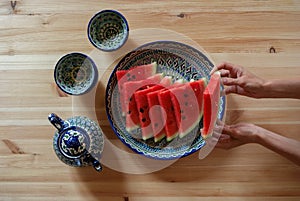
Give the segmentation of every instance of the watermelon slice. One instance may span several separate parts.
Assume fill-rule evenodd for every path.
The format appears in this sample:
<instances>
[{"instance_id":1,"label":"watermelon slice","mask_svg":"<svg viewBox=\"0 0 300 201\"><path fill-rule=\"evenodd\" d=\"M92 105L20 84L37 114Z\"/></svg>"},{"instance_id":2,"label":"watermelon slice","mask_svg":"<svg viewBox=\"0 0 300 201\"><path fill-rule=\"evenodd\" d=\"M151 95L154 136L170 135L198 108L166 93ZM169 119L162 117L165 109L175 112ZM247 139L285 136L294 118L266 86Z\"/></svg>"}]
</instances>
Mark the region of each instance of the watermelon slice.
<instances>
[{"instance_id":1,"label":"watermelon slice","mask_svg":"<svg viewBox=\"0 0 300 201\"><path fill-rule=\"evenodd\" d=\"M194 81L187 83L182 86L177 87L170 89L171 93L171 98L174 110L176 121L178 127L179 137L184 137L194 129L199 123L202 117L203 111L203 93L205 89L206 85L206 79L199 79L201 80Z\"/></svg>"},{"instance_id":2,"label":"watermelon slice","mask_svg":"<svg viewBox=\"0 0 300 201\"><path fill-rule=\"evenodd\" d=\"M204 139L211 135L213 132L214 127L218 116L219 107L220 95L220 87L221 79L220 72L217 72L212 75L203 95L204 97L204 103L203 124L203 128L201 134Z\"/></svg>"},{"instance_id":3,"label":"watermelon slice","mask_svg":"<svg viewBox=\"0 0 300 201\"><path fill-rule=\"evenodd\" d=\"M162 73L158 74L156 74L146 79L138 81L130 81L126 82L123 84L124 96L125 107L126 117L126 129L129 133L130 132L140 126L139 116L139 113L136 104L134 93L138 90L144 89L157 84L161 81L163 77Z\"/></svg>"},{"instance_id":4,"label":"watermelon slice","mask_svg":"<svg viewBox=\"0 0 300 201\"><path fill-rule=\"evenodd\" d=\"M179 79L181 80L176 80L173 85L172 85L167 89L162 89L157 91L151 92L147 94L147 97L149 108L151 108L149 112L149 118L150 116L153 131L154 139L155 142L159 142L161 140L166 136L166 132L165 128L167 115L165 109L161 106L158 98L158 94L161 92L169 89L183 84L183 79ZM172 126L168 126L169 128ZM169 136L171 132L169 132ZM169 138L170 140L173 138Z\"/></svg>"},{"instance_id":5,"label":"watermelon slice","mask_svg":"<svg viewBox=\"0 0 300 201\"><path fill-rule=\"evenodd\" d=\"M126 82L130 81L134 81L143 80L155 74L157 69L157 63L155 62L153 63L145 65L137 66L136 66L128 70L117 70L116 73L117 78L118 82L118 87L120 95L120 100L122 112L122 116L125 116L125 109L124 93L123 84Z\"/></svg>"},{"instance_id":6,"label":"watermelon slice","mask_svg":"<svg viewBox=\"0 0 300 201\"><path fill-rule=\"evenodd\" d=\"M159 93L158 91L154 91L147 94L147 98L148 104L151 109L149 112L149 116L151 120L151 124L154 138L154 141L157 142L161 140L161 139L165 137L165 130L164 128L165 122L163 118L163 109L159 106L158 93Z\"/></svg>"},{"instance_id":7,"label":"watermelon slice","mask_svg":"<svg viewBox=\"0 0 300 201\"><path fill-rule=\"evenodd\" d=\"M161 106L164 110L166 112L161 114L164 115L165 113L165 116L162 116L165 121L166 121L165 128L167 140L168 142L172 140L178 136L178 129L176 121L175 113L174 112L174 108L171 101L171 94L170 90L163 90L158 93L158 99Z\"/></svg>"},{"instance_id":8,"label":"watermelon slice","mask_svg":"<svg viewBox=\"0 0 300 201\"><path fill-rule=\"evenodd\" d=\"M171 85L173 79L169 76L165 76L167 77L164 77L160 83L160 84L141 90L136 91L134 95L137 107L139 114L139 118L142 131L142 136L143 140L146 140L152 137L153 137L153 132L151 124L151 120L149 116L149 112L150 108L147 99L147 94L164 88Z\"/></svg>"}]
</instances>

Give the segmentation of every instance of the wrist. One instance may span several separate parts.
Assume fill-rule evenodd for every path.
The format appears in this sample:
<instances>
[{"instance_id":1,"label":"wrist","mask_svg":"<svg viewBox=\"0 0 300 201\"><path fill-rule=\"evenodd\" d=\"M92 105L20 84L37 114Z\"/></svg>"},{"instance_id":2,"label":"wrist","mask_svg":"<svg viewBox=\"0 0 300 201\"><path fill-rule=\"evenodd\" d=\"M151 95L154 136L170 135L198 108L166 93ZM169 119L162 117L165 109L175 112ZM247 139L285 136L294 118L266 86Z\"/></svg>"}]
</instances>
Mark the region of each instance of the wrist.
<instances>
[{"instance_id":1,"label":"wrist","mask_svg":"<svg viewBox=\"0 0 300 201\"><path fill-rule=\"evenodd\" d=\"M281 80L277 79L279 80L274 80L266 81L263 85L263 89L262 91L264 92L263 97L266 98L295 98L299 99L300 97L300 80L298 79Z\"/></svg>"},{"instance_id":2,"label":"wrist","mask_svg":"<svg viewBox=\"0 0 300 201\"><path fill-rule=\"evenodd\" d=\"M263 143L265 135L262 133L256 133L254 136L254 143L256 143L262 145L263 145Z\"/></svg>"},{"instance_id":3,"label":"wrist","mask_svg":"<svg viewBox=\"0 0 300 201\"><path fill-rule=\"evenodd\" d=\"M270 80L264 82L262 88L263 88L262 92L263 90L263 95L262 93L263 98L272 98L277 96L276 89L273 87L275 87L274 85L274 81Z\"/></svg>"},{"instance_id":4,"label":"wrist","mask_svg":"<svg viewBox=\"0 0 300 201\"><path fill-rule=\"evenodd\" d=\"M268 143L267 142L269 139L274 137L273 133L270 131L263 128L261 128L257 131L255 139L257 144L259 144L263 146L267 146Z\"/></svg>"}]
</instances>

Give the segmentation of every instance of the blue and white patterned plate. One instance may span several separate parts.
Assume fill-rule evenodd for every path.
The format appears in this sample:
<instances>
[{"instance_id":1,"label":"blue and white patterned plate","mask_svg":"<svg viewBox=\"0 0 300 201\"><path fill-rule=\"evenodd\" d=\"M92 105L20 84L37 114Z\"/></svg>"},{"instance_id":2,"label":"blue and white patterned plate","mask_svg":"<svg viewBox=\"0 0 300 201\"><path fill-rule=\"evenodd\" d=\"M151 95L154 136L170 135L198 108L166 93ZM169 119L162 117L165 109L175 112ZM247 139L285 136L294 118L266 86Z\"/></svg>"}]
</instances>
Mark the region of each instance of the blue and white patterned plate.
<instances>
[{"instance_id":1,"label":"blue and white patterned plate","mask_svg":"<svg viewBox=\"0 0 300 201\"><path fill-rule=\"evenodd\" d=\"M141 135L141 129L136 129L133 134L126 131L125 118L122 114L119 98L119 93L117 85L117 80L115 72L119 70L129 69L134 66L156 62L158 65L157 72L172 76L174 81L175 80L182 78L186 80L197 80L204 77L209 78L209 72L213 69L214 65L205 54L190 46L182 43L171 41L155 41L141 46L124 56L116 66L111 75L106 88L106 110L109 121L113 130L120 140L133 150L147 157L158 159L170 160L186 156L200 149L206 144L200 134L200 130L203 126L202 120L196 128L183 138L176 138L170 142L167 142L166 139L156 143L151 139L145 141L136 136ZM222 97L220 102L218 119L222 119L224 115L225 103L225 97Z\"/></svg>"}]
</instances>

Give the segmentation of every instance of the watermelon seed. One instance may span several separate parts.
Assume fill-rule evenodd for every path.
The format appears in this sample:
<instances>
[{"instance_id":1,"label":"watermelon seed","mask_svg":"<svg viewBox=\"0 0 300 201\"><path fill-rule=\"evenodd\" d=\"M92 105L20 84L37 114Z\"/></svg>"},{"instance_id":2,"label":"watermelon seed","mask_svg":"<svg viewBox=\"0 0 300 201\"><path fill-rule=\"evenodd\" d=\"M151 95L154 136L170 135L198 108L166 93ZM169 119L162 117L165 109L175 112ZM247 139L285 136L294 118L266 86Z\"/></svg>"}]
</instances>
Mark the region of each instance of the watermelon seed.
<instances>
[{"instance_id":1,"label":"watermelon seed","mask_svg":"<svg viewBox=\"0 0 300 201\"><path fill-rule=\"evenodd\" d=\"M185 106L188 106L188 102L185 102Z\"/></svg>"},{"instance_id":2,"label":"watermelon seed","mask_svg":"<svg viewBox=\"0 0 300 201\"><path fill-rule=\"evenodd\" d=\"M134 75L130 78L136 79L136 76Z\"/></svg>"},{"instance_id":3,"label":"watermelon seed","mask_svg":"<svg viewBox=\"0 0 300 201\"><path fill-rule=\"evenodd\" d=\"M140 112L143 113L144 113L144 109L142 108L140 108Z\"/></svg>"},{"instance_id":4,"label":"watermelon seed","mask_svg":"<svg viewBox=\"0 0 300 201\"><path fill-rule=\"evenodd\" d=\"M157 127L158 127L158 123L155 123L154 126Z\"/></svg>"},{"instance_id":5,"label":"watermelon seed","mask_svg":"<svg viewBox=\"0 0 300 201\"><path fill-rule=\"evenodd\" d=\"M182 116L182 120L185 120L187 118L184 116Z\"/></svg>"},{"instance_id":6,"label":"watermelon seed","mask_svg":"<svg viewBox=\"0 0 300 201\"><path fill-rule=\"evenodd\" d=\"M132 112L129 110L128 113L129 114Z\"/></svg>"},{"instance_id":7,"label":"watermelon seed","mask_svg":"<svg viewBox=\"0 0 300 201\"><path fill-rule=\"evenodd\" d=\"M146 122L146 118L142 118L142 122Z\"/></svg>"},{"instance_id":8,"label":"watermelon seed","mask_svg":"<svg viewBox=\"0 0 300 201\"><path fill-rule=\"evenodd\" d=\"M184 94L184 97L187 98L188 96L188 94Z\"/></svg>"}]
</instances>

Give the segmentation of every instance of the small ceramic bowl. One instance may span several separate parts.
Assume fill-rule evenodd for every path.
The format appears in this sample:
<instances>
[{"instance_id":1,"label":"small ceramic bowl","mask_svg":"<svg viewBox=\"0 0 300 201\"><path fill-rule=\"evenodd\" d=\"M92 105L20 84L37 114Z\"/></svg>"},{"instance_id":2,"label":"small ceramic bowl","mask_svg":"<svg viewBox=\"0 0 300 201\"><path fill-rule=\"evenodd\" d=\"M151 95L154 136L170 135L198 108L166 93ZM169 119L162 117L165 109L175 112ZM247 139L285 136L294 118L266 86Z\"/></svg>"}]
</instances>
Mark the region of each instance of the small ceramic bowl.
<instances>
[{"instance_id":1,"label":"small ceramic bowl","mask_svg":"<svg viewBox=\"0 0 300 201\"><path fill-rule=\"evenodd\" d=\"M113 10L102 10L92 17L88 25L88 37L91 43L97 48L103 51L113 51L118 49L124 45L128 38L129 32L129 27L126 18L122 14L117 11Z\"/></svg>"},{"instance_id":2,"label":"small ceramic bowl","mask_svg":"<svg viewBox=\"0 0 300 201\"><path fill-rule=\"evenodd\" d=\"M81 53L71 53L62 57L57 63L55 67L54 74L54 78L57 85L62 91L68 94L73 95L81 95L86 93L90 91L96 84L98 80L98 73L97 68L95 64L91 58Z\"/></svg>"}]
</instances>

